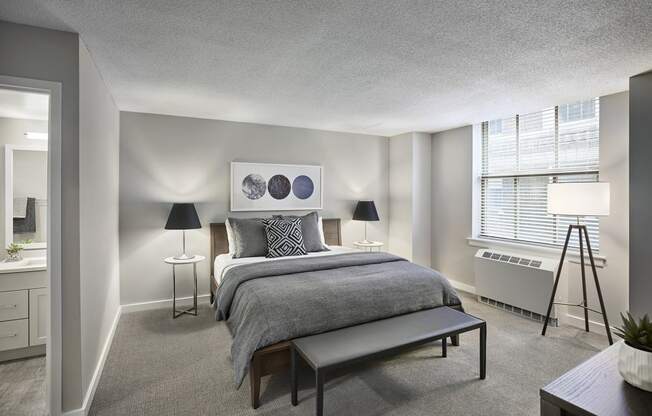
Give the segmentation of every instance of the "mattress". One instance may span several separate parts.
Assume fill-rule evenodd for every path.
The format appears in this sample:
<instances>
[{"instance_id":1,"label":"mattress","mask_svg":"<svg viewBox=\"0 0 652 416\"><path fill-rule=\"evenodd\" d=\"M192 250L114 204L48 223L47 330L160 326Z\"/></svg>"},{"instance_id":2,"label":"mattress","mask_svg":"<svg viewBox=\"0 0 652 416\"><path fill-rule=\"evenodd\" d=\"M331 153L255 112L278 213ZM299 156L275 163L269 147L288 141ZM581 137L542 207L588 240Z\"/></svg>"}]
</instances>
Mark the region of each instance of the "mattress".
<instances>
[{"instance_id":1,"label":"mattress","mask_svg":"<svg viewBox=\"0 0 652 416\"><path fill-rule=\"evenodd\" d=\"M357 249L341 246L328 245L329 251L315 252L308 253L307 255L272 258L260 257L232 258L230 254L221 254L217 256L214 261L214 272L213 277L218 287L225 272L231 268L239 265L257 263L267 261L271 261L296 258L317 257L328 256L351 252L355 252L360 251Z\"/></svg>"}]
</instances>

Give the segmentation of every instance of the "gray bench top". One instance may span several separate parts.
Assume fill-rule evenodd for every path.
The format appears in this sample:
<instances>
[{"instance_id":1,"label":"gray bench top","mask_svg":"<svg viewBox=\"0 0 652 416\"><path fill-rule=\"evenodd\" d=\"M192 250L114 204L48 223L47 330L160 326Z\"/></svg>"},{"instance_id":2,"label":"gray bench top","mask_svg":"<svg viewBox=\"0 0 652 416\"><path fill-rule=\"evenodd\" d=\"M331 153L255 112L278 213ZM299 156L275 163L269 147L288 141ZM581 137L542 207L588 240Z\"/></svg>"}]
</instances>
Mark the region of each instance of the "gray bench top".
<instances>
[{"instance_id":1,"label":"gray bench top","mask_svg":"<svg viewBox=\"0 0 652 416\"><path fill-rule=\"evenodd\" d=\"M295 348L313 368L318 369L353 361L414 344L417 345L431 339L435 339L478 328L484 324L482 320L448 307L439 307L398 316L332 331L296 339L292 341Z\"/></svg>"}]
</instances>

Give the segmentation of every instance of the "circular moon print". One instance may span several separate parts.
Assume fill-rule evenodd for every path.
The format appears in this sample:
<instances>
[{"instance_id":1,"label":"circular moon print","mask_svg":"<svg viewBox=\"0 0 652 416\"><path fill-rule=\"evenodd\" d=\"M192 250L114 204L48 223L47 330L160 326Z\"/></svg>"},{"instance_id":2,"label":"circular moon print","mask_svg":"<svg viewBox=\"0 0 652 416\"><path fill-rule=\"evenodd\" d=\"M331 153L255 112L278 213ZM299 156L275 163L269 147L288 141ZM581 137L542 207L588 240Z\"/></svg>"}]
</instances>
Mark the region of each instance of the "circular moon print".
<instances>
[{"instance_id":1,"label":"circular moon print","mask_svg":"<svg viewBox=\"0 0 652 416\"><path fill-rule=\"evenodd\" d=\"M289 194L291 190L291 187L289 179L286 176L278 174L271 177L268 182L268 189L270 196L278 200L285 199Z\"/></svg>"},{"instance_id":2,"label":"circular moon print","mask_svg":"<svg viewBox=\"0 0 652 416\"><path fill-rule=\"evenodd\" d=\"M243 179L242 184L242 191L246 198L252 200L256 200L261 198L265 194L266 190L266 183L264 179L261 175L252 173L248 175Z\"/></svg>"},{"instance_id":3,"label":"circular moon print","mask_svg":"<svg viewBox=\"0 0 652 416\"><path fill-rule=\"evenodd\" d=\"M292 185L292 190L294 195L298 198L304 200L309 198L313 194L314 190L314 185L312 180L308 176L304 175L300 175L295 178Z\"/></svg>"}]
</instances>

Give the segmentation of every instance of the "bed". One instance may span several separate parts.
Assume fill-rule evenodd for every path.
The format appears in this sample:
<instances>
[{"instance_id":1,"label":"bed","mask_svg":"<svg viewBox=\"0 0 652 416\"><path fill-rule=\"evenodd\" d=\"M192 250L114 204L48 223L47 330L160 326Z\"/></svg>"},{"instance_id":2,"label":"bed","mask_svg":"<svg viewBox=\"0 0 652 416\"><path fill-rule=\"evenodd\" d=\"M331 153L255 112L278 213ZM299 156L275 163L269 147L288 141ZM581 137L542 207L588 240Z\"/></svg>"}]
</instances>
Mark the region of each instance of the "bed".
<instances>
[{"instance_id":1,"label":"bed","mask_svg":"<svg viewBox=\"0 0 652 416\"><path fill-rule=\"evenodd\" d=\"M228 255L228 241L224 223L211 224L211 301L215 308L216 319L225 320L233 338L231 353L234 367L235 382L239 385L248 371L252 407L257 408L259 404L260 382L262 376L289 370L289 341L294 338L444 305L462 310L461 301L448 281L436 272L387 253L370 253L341 247L340 219L323 219L324 240L331 250L303 256L271 260L263 258L231 259ZM452 339L454 345L458 344L458 339Z\"/></svg>"}]
</instances>

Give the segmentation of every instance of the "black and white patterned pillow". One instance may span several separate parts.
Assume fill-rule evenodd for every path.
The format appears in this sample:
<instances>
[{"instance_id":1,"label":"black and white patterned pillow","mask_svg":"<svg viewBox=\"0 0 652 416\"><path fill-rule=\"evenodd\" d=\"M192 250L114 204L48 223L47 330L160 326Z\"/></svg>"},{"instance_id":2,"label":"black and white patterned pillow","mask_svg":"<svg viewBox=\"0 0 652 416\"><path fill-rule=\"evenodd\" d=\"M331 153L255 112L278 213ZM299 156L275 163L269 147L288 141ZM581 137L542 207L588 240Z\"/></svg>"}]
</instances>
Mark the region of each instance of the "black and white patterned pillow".
<instances>
[{"instance_id":1,"label":"black and white patterned pillow","mask_svg":"<svg viewBox=\"0 0 652 416\"><path fill-rule=\"evenodd\" d=\"M266 257L270 258L287 256L306 255L307 253L304 244L300 218L292 219L268 219L264 220L266 234L268 245L268 252Z\"/></svg>"}]
</instances>

